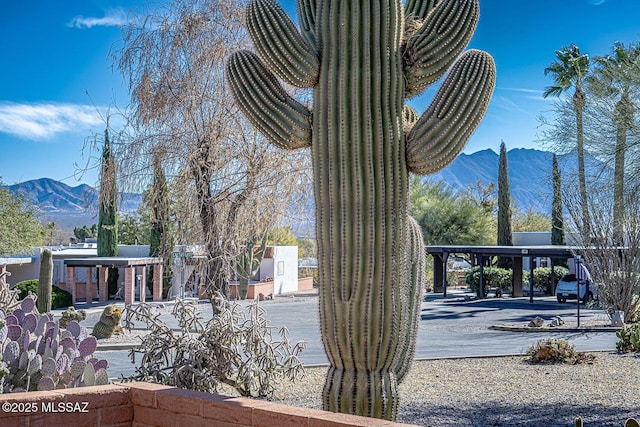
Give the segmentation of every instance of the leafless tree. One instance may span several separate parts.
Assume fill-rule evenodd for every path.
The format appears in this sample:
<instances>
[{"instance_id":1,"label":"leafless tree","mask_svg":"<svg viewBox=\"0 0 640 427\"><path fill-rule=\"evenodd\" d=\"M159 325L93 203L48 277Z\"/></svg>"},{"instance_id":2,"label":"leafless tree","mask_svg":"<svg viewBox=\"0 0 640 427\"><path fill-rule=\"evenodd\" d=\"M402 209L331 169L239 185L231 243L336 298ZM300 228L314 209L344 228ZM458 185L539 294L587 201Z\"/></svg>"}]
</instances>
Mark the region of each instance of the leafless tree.
<instances>
[{"instance_id":1,"label":"leafless tree","mask_svg":"<svg viewBox=\"0 0 640 427\"><path fill-rule=\"evenodd\" d=\"M131 185L148 185L153 169L153 154L160 155L170 190L174 196L172 209L179 224L179 243L200 243L205 249L206 259L204 283L209 296L219 290L228 295L228 285L233 269L232 263L244 241L272 226L288 214L300 189L307 188L308 153L287 153L272 147L252 128L236 108L224 81L224 65L227 55L236 50L247 47L249 41L243 21L244 2L240 0L177 0L164 9L151 10L146 16L135 18L123 30L123 47L114 51L115 63L128 83L131 96L126 136L114 149L120 165L120 179Z\"/></svg>"},{"instance_id":2,"label":"leafless tree","mask_svg":"<svg viewBox=\"0 0 640 427\"><path fill-rule=\"evenodd\" d=\"M582 254L594 281L597 285L600 304L610 314L623 310L625 322L640 321L640 195L627 194L621 222L621 230L623 234L623 241L621 245L614 225L614 200L610 185L592 186L590 202L591 222L586 229L582 226L580 205L575 191L566 191L563 196L570 215L572 230L578 241L579 253ZM590 234L585 234L588 229Z\"/></svg>"}]
</instances>

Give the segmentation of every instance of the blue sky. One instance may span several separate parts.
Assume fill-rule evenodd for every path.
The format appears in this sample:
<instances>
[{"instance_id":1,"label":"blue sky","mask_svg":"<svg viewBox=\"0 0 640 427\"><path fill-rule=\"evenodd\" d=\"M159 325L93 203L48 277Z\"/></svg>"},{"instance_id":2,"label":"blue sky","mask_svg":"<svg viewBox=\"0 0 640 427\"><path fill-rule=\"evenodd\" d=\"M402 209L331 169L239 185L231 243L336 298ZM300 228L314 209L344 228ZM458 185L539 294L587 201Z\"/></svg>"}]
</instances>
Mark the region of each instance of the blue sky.
<instances>
[{"instance_id":1,"label":"blue sky","mask_svg":"<svg viewBox=\"0 0 640 427\"><path fill-rule=\"evenodd\" d=\"M113 73L109 54L112 46L119 47L120 28L132 14L140 13L139 2L132 0L29 0L22 2L6 1L0 7L0 58L0 147L2 154L1 178L6 185L43 177L55 178L73 186L82 182L95 186L98 174L94 169L79 175L78 170L87 164L94 164L97 153L83 150L86 138L104 131L106 111L126 104L128 95L117 72ZM469 153L488 148L497 151L502 139L509 149L518 147L535 148L537 117L551 109L552 101L541 98L542 90L552 82L542 71L554 60L554 51L573 42L591 56L607 54L615 41L627 42L640 40L640 0L480 0L481 17L470 47L483 49L494 55L498 71L497 86L485 119L467 145L465 152ZM425 110L433 90L410 103L420 111ZM295 1L280 1L289 13L295 13Z\"/></svg>"}]
</instances>

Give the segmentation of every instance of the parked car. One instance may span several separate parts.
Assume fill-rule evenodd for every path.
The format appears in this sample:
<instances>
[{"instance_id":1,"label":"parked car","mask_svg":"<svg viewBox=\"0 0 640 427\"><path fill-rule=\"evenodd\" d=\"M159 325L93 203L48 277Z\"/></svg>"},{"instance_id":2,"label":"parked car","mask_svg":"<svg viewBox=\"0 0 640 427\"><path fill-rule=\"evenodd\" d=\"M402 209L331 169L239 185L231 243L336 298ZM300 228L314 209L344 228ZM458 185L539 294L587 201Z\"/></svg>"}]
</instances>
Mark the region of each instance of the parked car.
<instances>
[{"instance_id":1,"label":"parked car","mask_svg":"<svg viewBox=\"0 0 640 427\"><path fill-rule=\"evenodd\" d=\"M597 285L588 279L579 279L572 273L564 275L558 283L556 290L556 295L558 303L564 303L568 300L572 299L575 300L578 296L578 281L579 283L579 297L582 302L586 303L591 300L597 299Z\"/></svg>"}]
</instances>

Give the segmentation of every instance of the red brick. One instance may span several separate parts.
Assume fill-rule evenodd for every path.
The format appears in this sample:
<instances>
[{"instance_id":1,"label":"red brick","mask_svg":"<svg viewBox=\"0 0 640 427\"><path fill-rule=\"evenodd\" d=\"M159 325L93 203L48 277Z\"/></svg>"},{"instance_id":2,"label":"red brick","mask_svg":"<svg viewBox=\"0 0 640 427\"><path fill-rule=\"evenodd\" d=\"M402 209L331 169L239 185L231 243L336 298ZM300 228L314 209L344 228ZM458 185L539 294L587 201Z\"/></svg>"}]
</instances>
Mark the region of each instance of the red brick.
<instances>
[{"instance_id":1,"label":"red brick","mask_svg":"<svg viewBox=\"0 0 640 427\"><path fill-rule=\"evenodd\" d=\"M251 426L253 422L253 409L261 403L250 399L229 397L225 396L213 394L202 402L202 416L208 419L246 426Z\"/></svg>"},{"instance_id":2,"label":"red brick","mask_svg":"<svg viewBox=\"0 0 640 427\"><path fill-rule=\"evenodd\" d=\"M129 391L122 387L115 385L106 385L104 386L99 386L81 387L64 390L64 402L89 402L88 408L92 409L125 405L129 404Z\"/></svg>"},{"instance_id":3,"label":"red brick","mask_svg":"<svg viewBox=\"0 0 640 427\"><path fill-rule=\"evenodd\" d=\"M316 410L317 414L310 413L309 422L309 427L345 427L349 426L368 427L390 427L398 424L379 419L343 414Z\"/></svg>"},{"instance_id":4,"label":"red brick","mask_svg":"<svg viewBox=\"0 0 640 427\"><path fill-rule=\"evenodd\" d=\"M174 389L164 390L156 392L156 408L182 414L199 416L201 413L202 400L209 397L213 394L186 389L172 388Z\"/></svg>"},{"instance_id":5,"label":"red brick","mask_svg":"<svg viewBox=\"0 0 640 427\"><path fill-rule=\"evenodd\" d=\"M117 406L100 408L98 418L100 426L106 425L117 424L126 422L131 423L133 419L133 405L128 404L128 405Z\"/></svg>"},{"instance_id":6,"label":"red brick","mask_svg":"<svg viewBox=\"0 0 640 427\"><path fill-rule=\"evenodd\" d=\"M9 402L12 406L11 411L0 411L0 419L5 418L14 420L19 417L24 417L33 414L41 413L42 404L55 404L62 401L64 397L63 393L56 391L51 391L49 392L36 392L20 393L0 394L0 403ZM28 410L19 412L16 410L21 408Z\"/></svg>"},{"instance_id":7,"label":"red brick","mask_svg":"<svg viewBox=\"0 0 640 427\"><path fill-rule=\"evenodd\" d=\"M269 403L269 404L262 407L255 407L253 413L253 426L258 427L269 427L273 426L284 427L306 427L308 424L308 410L301 408Z\"/></svg>"},{"instance_id":8,"label":"red brick","mask_svg":"<svg viewBox=\"0 0 640 427\"><path fill-rule=\"evenodd\" d=\"M165 390L172 389L173 387L153 383L135 382L133 383L128 383L130 399L134 406L155 407L156 405L155 392Z\"/></svg>"},{"instance_id":9,"label":"red brick","mask_svg":"<svg viewBox=\"0 0 640 427\"><path fill-rule=\"evenodd\" d=\"M28 425L28 417L21 414L22 418L11 417L1 418L0 419L0 427L14 427L19 426Z\"/></svg>"},{"instance_id":10,"label":"red brick","mask_svg":"<svg viewBox=\"0 0 640 427\"><path fill-rule=\"evenodd\" d=\"M127 422L115 424L105 425L100 425L100 427L132 427L132 422L130 421Z\"/></svg>"},{"instance_id":11,"label":"red brick","mask_svg":"<svg viewBox=\"0 0 640 427\"><path fill-rule=\"evenodd\" d=\"M29 427L44 427L59 426L88 427L94 427L98 425L97 414L96 410L89 413L76 413L72 412L58 413L42 413L30 416Z\"/></svg>"},{"instance_id":12,"label":"red brick","mask_svg":"<svg viewBox=\"0 0 640 427\"><path fill-rule=\"evenodd\" d=\"M203 427L203 418L199 416L190 415L178 413L175 419L175 427Z\"/></svg>"},{"instance_id":13,"label":"red brick","mask_svg":"<svg viewBox=\"0 0 640 427\"><path fill-rule=\"evenodd\" d=\"M133 421L150 425L157 427L173 427L175 424L176 413L161 410L154 408L142 407L134 406L134 416Z\"/></svg>"}]
</instances>

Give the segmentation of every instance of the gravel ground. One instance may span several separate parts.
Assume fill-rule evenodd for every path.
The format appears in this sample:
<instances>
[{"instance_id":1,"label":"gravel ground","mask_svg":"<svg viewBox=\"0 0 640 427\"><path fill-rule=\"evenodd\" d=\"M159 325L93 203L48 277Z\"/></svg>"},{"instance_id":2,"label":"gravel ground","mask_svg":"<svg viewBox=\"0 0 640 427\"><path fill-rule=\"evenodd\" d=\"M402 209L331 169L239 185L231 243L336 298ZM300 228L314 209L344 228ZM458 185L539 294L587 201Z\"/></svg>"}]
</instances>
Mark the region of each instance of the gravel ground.
<instances>
[{"instance_id":1,"label":"gravel ground","mask_svg":"<svg viewBox=\"0 0 640 427\"><path fill-rule=\"evenodd\" d=\"M456 426L526 426L530 427L573 426L574 418L581 415L586 427L614 426L621 427L628 417L640 418L640 356L629 354L598 353L594 364L563 365L532 365L525 362L523 357L507 357L416 361L400 388L399 422L433 427ZM306 377L299 382L283 384L279 402L288 405L322 409L321 396L326 368L308 368Z\"/></svg>"}]
</instances>

